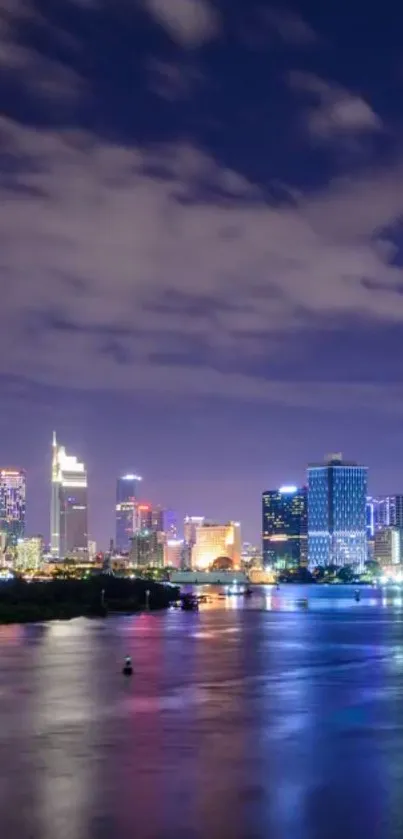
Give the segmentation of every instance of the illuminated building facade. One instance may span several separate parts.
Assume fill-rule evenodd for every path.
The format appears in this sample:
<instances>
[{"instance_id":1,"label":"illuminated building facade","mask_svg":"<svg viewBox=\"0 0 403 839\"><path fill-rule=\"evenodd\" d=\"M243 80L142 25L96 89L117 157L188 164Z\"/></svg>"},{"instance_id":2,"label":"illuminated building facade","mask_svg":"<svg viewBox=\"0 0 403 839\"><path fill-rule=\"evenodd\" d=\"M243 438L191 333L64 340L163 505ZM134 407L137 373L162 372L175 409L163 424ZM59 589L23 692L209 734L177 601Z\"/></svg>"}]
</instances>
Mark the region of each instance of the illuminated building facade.
<instances>
[{"instance_id":1,"label":"illuminated building facade","mask_svg":"<svg viewBox=\"0 0 403 839\"><path fill-rule=\"evenodd\" d=\"M401 534L399 528L389 526L376 531L374 537L374 559L382 566L398 565L400 563L401 545Z\"/></svg>"},{"instance_id":2,"label":"illuminated building facade","mask_svg":"<svg viewBox=\"0 0 403 839\"><path fill-rule=\"evenodd\" d=\"M262 533L263 561L264 567L280 569L293 568L307 564L307 493L306 488L298 488L294 486L285 486L275 490L267 491L262 494Z\"/></svg>"},{"instance_id":3,"label":"illuminated building facade","mask_svg":"<svg viewBox=\"0 0 403 839\"><path fill-rule=\"evenodd\" d=\"M403 531L403 495L392 495L373 497L368 497L366 509L367 513L367 528L368 538L373 538L376 531L388 527L396 527Z\"/></svg>"},{"instance_id":4,"label":"illuminated building facade","mask_svg":"<svg viewBox=\"0 0 403 839\"><path fill-rule=\"evenodd\" d=\"M24 537L25 531L26 507L26 476L24 470L12 469L0 469L0 531L6 534L7 546L13 548L17 546L18 541Z\"/></svg>"},{"instance_id":5,"label":"illuminated building facade","mask_svg":"<svg viewBox=\"0 0 403 839\"><path fill-rule=\"evenodd\" d=\"M331 455L324 464L313 464L308 467L308 557L310 567L333 565L339 566L348 565L356 565L361 570L367 559L366 509L367 489L367 468L352 462L344 462L341 455Z\"/></svg>"},{"instance_id":6,"label":"illuminated building facade","mask_svg":"<svg viewBox=\"0 0 403 839\"><path fill-rule=\"evenodd\" d=\"M137 505L136 518L136 525L135 530L136 532L153 531L153 513L152 504L142 503Z\"/></svg>"},{"instance_id":7,"label":"illuminated building facade","mask_svg":"<svg viewBox=\"0 0 403 839\"><path fill-rule=\"evenodd\" d=\"M183 567L184 545L184 541L176 539L167 539L164 544L164 567L174 568L179 570Z\"/></svg>"},{"instance_id":8,"label":"illuminated building facade","mask_svg":"<svg viewBox=\"0 0 403 839\"><path fill-rule=\"evenodd\" d=\"M161 533L165 531L164 520L165 515L165 511L161 506L152 507L151 514L151 529L156 532L160 532Z\"/></svg>"},{"instance_id":9,"label":"illuminated building facade","mask_svg":"<svg viewBox=\"0 0 403 839\"><path fill-rule=\"evenodd\" d=\"M205 522L205 517L201 516L186 516L184 520L184 540L186 544L190 545L194 545L196 541L196 531L198 527L202 527Z\"/></svg>"},{"instance_id":10,"label":"illuminated building facade","mask_svg":"<svg viewBox=\"0 0 403 839\"><path fill-rule=\"evenodd\" d=\"M199 570L205 570L209 568L216 559L224 557L228 558L232 561L234 569L238 569L240 566L242 545L241 538L241 530L239 522L230 522L224 525L218 524L209 524L205 523L200 526L196 526L195 541L192 551L192 568Z\"/></svg>"},{"instance_id":11,"label":"illuminated building facade","mask_svg":"<svg viewBox=\"0 0 403 839\"><path fill-rule=\"evenodd\" d=\"M162 524L162 533L163 531L168 539L175 540L177 537L177 520L175 512L170 509L162 509L158 507L153 509L153 529L159 530L160 525ZM156 520L154 525L154 515Z\"/></svg>"},{"instance_id":12,"label":"illuminated building facade","mask_svg":"<svg viewBox=\"0 0 403 839\"><path fill-rule=\"evenodd\" d=\"M37 536L29 538L23 539L18 542L15 565L18 570L23 571L35 571L39 570L42 564L43 554L43 540L41 536Z\"/></svg>"},{"instance_id":13,"label":"illuminated building facade","mask_svg":"<svg viewBox=\"0 0 403 839\"><path fill-rule=\"evenodd\" d=\"M139 475L127 474L117 479L116 494L116 550L121 553L128 553L131 546L131 539L137 528L137 509L139 490L139 485L142 479Z\"/></svg>"},{"instance_id":14,"label":"illuminated building facade","mask_svg":"<svg viewBox=\"0 0 403 839\"><path fill-rule=\"evenodd\" d=\"M191 516L187 515L184 520L184 554L183 563L184 567L191 568L192 566L192 554L193 548L196 542L196 531L198 527L202 527L205 521L205 517L201 516Z\"/></svg>"},{"instance_id":15,"label":"illuminated building facade","mask_svg":"<svg viewBox=\"0 0 403 839\"><path fill-rule=\"evenodd\" d=\"M78 461L76 457L67 455L65 448L59 445L54 433L52 448L52 485L51 508L51 555L56 558L64 558L69 555L88 550L88 534L87 517L88 513L87 496L87 474L84 464Z\"/></svg>"},{"instance_id":16,"label":"illuminated building facade","mask_svg":"<svg viewBox=\"0 0 403 839\"><path fill-rule=\"evenodd\" d=\"M131 540L130 560L136 567L163 567L164 546L156 532L151 530L143 530L143 531L135 533Z\"/></svg>"}]
</instances>

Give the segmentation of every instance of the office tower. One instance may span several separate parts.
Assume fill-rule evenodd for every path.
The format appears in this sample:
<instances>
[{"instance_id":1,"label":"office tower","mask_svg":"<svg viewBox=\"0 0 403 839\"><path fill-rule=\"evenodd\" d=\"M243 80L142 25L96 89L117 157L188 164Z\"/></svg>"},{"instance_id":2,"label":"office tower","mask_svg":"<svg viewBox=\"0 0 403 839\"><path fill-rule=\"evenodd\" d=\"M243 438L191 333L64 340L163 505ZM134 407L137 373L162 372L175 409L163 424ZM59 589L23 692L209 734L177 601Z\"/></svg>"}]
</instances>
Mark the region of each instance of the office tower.
<instances>
[{"instance_id":1,"label":"office tower","mask_svg":"<svg viewBox=\"0 0 403 839\"><path fill-rule=\"evenodd\" d=\"M209 568L217 558L227 558L231 560L234 569L240 567L241 551L242 546L240 524L237 522L230 522L226 524L203 524L196 527L195 540L192 552L192 567L196 569L204 570Z\"/></svg>"},{"instance_id":2,"label":"office tower","mask_svg":"<svg viewBox=\"0 0 403 839\"><path fill-rule=\"evenodd\" d=\"M130 540L136 530L137 518L137 508L139 493L139 485L142 479L139 475L127 474L117 479L116 492L116 550L121 553L128 553L130 549L131 544Z\"/></svg>"},{"instance_id":3,"label":"office tower","mask_svg":"<svg viewBox=\"0 0 403 839\"><path fill-rule=\"evenodd\" d=\"M166 511L160 506L152 507L151 514L151 529L156 532L165 532L165 515Z\"/></svg>"},{"instance_id":4,"label":"office tower","mask_svg":"<svg viewBox=\"0 0 403 839\"><path fill-rule=\"evenodd\" d=\"M187 545L193 546L196 541L196 529L204 524L205 520L205 516L189 516L187 515L184 520L184 540Z\"/></svg>"},{"instance_id":5,"label":"office tower","mask_svg":"<svg viewBox=\"0 0 403 839\"><path fill-rule=\"evenodd\" d=\"M184 541L176 539L167 539L164 544L164 567L168 567L177 569L181 569L183 567L184 555Z\"/></svg>"},{"instance_id":6,"label":"office tower","mask_svg":"<svg viewBox=\"0 0 403 839\"><path fill-rule=\"evenodd\" d=\"M145 530L140 532L135 533L131 540L130 560L136 567L163 567L164 546L159 539L159 535L155 531L149 530Z\"/></svg>"},{"instance_id":7,"label":"office tower","mask_svg":"<svg viewBox=\"0 0 403 839\"><path fill-rule=\"evenodd\" d=\"M39 536L32 537L19 540L17 547L17 551L15 565L16 569L23 572L30 571L35 571L39 570L42 564L43 554L43 538Z\"/></svg>"},{"instance_id":8,"label":"office tower","mask_svg":"<svg viewBox=\"0 0 403 839\"><path fill-rule=\"evenodd\" d=\"M7 547L16 547L18 540L24 538L25 528L26 506L26 475L23 470L15 469L0 469L0 530L6 534L7 543Z\"/></svg>"},{"instance_id":9,"label":"office tower","mask_svg":"<svg viewBox=\"0 0 403 839\"><path fill-rule=\"evenodd\" d=\"M376 531L385 527L396 527L403 531L403 495L399 494L397 495L389 495L367 498L367 532L369 538L373 537Z\"/></svg>"},{"instance_id":10,"label":"office tower","mask_svg":"<svg viewBox=\"0 0 403 839\"><path fill-rule=\"evenodd\" d=\"M87 505L87 474L84 464L78 461L76 457L68 455L64 447L59 445L54 432L52 447L52 485L51 508L51 555L56 558L64 558L70 554L88 550Z\"/></svg>"},{"instance_id":11,"label":"office tower","mask_svg":"<svg viewBox=\"0 0 403 839\"><path fill-rule=\"evenodd\" d=\"M163 530L169 539L173 540L177 540L177 516L174 510L168 509L164 510L163 521Z\"/></svg>"},{"instance_id":12,"label":"office tower","mask_svg":"<svg viewBox=\"0 0 403 839\"><path fill-rule=\"evenodd\" d=\"M400 563L401 543L401 533L399 529L395 527L389 526L376 530L374 537L374 559L382 566L396 565Z\"/></svg>"},{"instance_id":13,"label":"office tower","mask_svg":"<svg viewBox=\"0 0 403 839\"><path fill-rule=\"evenodd\" d=\"M97 544L95 540L89 540L88 543L88 559L91 561L95 561L97 553Z\"/></svg>"},{"instance_id":14,"label":"office tower","mask_svg":"<svg viewBox=\"0 0 403 839\"><path fill-rule=\"evenodd\" d=\"M153 510L151 504L142 503L137 505L136 526L136 532L153 531Z\"/></svg>"},{"instance_id":15,"label":"office tower","mask_svg":"<svg viewBox=\"0 0 403 839\"><path fill-rule=\"evenodd\" d=\"M166 509L158 505L159 506L153 506L151 510L151 529L156 532L164 533L171 538L176 538L177 531L176 522L176 516L173 510ZM148 504L143 506L149 506Z\"/></svg>"},{"instance_id":16,"label":"office tower","mask_svg":"<svg viewBox=\"0 0 403 839\"><path fill-rule=\"evenodd\" d=\"M324 464L313 464L308 467L308 557L310 567L331 565L342 566L351 564L362 568L367 559L366 507L367 489L367 468L352 462L343 461L341 454L329 456Z\"/></svg>"},{"instance_id":17,"label":"office tower","mask_svg":"<svg viewBox=\"0 0 403 839\"><path fill-rule=\"evenodd\" d=\"M294 486L284 486L279 489L263 492L262 497L262 528L263 562L265 567L271 567L279 569L298 567L307 563L307 493L306 488L298 488Z\"/></svg>"},{"instance_id":18,"label":"office tower","mask_svg":"<svg viewBox=\"0 0 403 839\"><path fill-rule=\"evenodd\" d=\"M192 553L196 540L196 533L197 527L201 527L205 521L205 517L201 516L190 516L185 516L183 529L184 535L184 546L183 567L188 568L192 567Z\"/></svg>"}]
</instances>

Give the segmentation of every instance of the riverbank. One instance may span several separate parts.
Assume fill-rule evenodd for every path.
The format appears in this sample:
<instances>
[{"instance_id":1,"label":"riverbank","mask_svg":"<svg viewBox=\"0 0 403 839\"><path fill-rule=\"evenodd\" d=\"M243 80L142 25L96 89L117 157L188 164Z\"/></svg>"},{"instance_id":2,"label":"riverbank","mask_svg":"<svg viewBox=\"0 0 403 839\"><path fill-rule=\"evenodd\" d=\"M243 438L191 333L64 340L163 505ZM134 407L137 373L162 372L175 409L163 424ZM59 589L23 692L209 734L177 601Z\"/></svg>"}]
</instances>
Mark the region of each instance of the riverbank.
<instances>
[{"instance_id":1,"label":"riverbank","mask_svg":"<svg viewBox=\"0 0 403 839\"><path fill-rule=\"evenodd\" d=\"M5 582L0 585L0 624L21 623L55 620L67 620L78 617L106 617L110 612L137 613L147 608L155 610L168 608L172 602L177 601L180 595L179 588L141 579L128 580L105 575L100 575L95 578L84 580L57 580L46 582L27 582L19 579Z\"/></svg>"}]
</instances>

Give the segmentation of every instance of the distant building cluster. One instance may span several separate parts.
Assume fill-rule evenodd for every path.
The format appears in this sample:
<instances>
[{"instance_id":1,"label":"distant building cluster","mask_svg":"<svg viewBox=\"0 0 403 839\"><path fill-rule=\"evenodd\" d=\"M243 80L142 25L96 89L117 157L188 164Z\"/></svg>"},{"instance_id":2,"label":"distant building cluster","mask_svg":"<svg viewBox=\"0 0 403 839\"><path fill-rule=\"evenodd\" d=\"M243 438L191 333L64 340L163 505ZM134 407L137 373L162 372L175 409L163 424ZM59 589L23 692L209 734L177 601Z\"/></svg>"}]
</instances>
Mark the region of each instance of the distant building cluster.
<instances>
[{"instance_id":1,"label":"distant building cluster","mask_svg":"<svg viewBox=\"0 0 403 839\"><path fill-rule=\"evenodd\" d=\"M105 571L117 566L123 568L163 568L194 571L251 569L276 572L302 568L314 569L349 566L361 573L369 561L374 561L387 570L403 566L403 494L372 497L367 494L368 468L343 458L341 454L331 455L322 462L308 465L305 486L286 485L262 493L262 549L242 541L240 523L236 521L220 522L210 521L201 515L186 515L179 537L177 517L173 511L144 500L142 492L143 479L132 471L116 478L115 531L107 552L98 555L96 543L88 537L88 478L85 464L65 449L53 434L50 494L50 537L48 545L42 536L26 534L26 473L18 468L0 468L0 567L11 567L22 573L35 573L48 561L68 561L85 564L101 563Z\"/></svg>"},{"instance_id":2,"label":"distant building cluster","mask_svg":"<svg viewBox=\"0 0 403 839\"><path fill-rule=\"evenodd\" d=\"M358 572L362 572L367 562L374 560L386 569L403 563L403 495L385 496L374 498L367 496L368 468L343 459L341 454L331 455L322 463L310 464L307 469L307 481L304 487L288 486L262 492L262 540L263 560L265 567L281 570L303 567L311 568L353 566Z\"/></svg>"}]
</instances>

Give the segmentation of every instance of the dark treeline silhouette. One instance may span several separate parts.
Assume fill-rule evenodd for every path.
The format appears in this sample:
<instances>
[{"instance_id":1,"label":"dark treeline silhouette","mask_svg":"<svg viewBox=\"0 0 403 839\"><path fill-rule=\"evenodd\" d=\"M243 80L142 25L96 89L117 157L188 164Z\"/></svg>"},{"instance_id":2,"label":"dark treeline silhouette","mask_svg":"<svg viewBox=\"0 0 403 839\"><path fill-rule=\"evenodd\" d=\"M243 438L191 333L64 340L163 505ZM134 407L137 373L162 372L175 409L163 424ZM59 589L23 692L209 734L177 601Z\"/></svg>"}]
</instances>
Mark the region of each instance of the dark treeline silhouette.
<instances>
[{"instance_id":1,"label":"dark treeline silhouette","mask_svg":"<svg viewBox=\"0 0 403 839\"><path fill-rule=\"evenodd\" d=\"M180 593L178 588L167 586L148 580L119 578L108 575L99 575L87 580L68 579L29 583L21 579L5 582L0 585L0 623L36 621L55 619L66 619L81 616L105 616L110 612L135 612L147 607L153 610L167 608L170 603L179 599Z\"/></svg>"}]
</instances>

